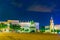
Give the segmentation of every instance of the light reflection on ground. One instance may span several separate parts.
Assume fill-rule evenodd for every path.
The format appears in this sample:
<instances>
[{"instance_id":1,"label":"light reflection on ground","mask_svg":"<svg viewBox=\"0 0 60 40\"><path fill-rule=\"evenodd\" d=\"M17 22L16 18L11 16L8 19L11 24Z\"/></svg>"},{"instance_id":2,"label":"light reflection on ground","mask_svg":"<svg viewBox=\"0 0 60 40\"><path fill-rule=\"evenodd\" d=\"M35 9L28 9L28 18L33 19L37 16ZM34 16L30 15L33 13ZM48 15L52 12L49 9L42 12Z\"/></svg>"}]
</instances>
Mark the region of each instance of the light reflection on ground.
<instances>
[{"instance_id":1,"label":"light reflection on ground","mask_svg":"<svg viewBox=\"0 0 60 40\"><path fill-rule=\"evenodd\" d=\"M47 34L35 33L0 33L0 40L60 40L60 35L54 34Z\"/></svg>"}]
</instances>

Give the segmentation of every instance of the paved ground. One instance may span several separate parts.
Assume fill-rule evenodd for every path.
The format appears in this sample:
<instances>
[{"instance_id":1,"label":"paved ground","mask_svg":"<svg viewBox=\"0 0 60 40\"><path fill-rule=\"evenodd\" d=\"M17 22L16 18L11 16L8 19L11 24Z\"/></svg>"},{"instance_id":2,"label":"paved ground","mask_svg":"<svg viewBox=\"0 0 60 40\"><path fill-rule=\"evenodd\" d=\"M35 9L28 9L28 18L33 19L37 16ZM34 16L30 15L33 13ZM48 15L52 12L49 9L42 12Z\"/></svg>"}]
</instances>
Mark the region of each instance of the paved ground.
<instances>
[{"instance_id":1,"label":"paved ground","mask_svg":"<svg viewBox=\"0 0 60 40\"><path fill-rule=\"evenodd\" d=\"M52 34L46 34L34 33L28 33L30 34L26 33L25 34L23 33L0 33L0 40L60 40L60 35Z\"/></svg>"}]
</instances>

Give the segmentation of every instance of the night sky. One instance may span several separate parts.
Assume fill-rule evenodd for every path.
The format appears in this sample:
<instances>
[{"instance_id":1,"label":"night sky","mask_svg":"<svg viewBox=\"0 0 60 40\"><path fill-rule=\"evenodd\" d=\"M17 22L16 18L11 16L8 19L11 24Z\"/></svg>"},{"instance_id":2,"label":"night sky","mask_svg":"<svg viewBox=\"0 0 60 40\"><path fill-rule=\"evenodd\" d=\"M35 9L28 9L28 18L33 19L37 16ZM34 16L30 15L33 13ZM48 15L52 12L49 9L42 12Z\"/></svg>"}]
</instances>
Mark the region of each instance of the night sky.
<instances>
[{"instance_id":1,"label":"night sky","mask_svg":"<svg viewBox=\"0 0 60 40\"><path fill-rule=\"evenodd\" d=\"M27 21L34 20L35 22L39 22L40 23L40 27L41 26L49 25L50 17L52 16L54 20L55 25L56 24L60 24L60 1L58 0L34 0L36 1L32 0L0 0L0 21L3 21L11 19L16 20Z\"/></svg>"}]
</instances>

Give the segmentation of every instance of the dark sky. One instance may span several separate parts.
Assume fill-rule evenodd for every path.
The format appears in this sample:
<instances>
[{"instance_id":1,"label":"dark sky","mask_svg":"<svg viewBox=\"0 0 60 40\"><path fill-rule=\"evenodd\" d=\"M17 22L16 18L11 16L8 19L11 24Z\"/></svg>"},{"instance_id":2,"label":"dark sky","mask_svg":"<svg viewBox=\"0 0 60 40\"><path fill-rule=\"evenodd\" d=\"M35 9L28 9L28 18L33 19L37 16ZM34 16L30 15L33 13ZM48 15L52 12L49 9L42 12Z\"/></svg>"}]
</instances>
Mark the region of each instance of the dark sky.
<instances>
[{"instance_id":1,"label":"dark sky","mask_svg":"<svg viewBox=\"0 0 60 40\"><path fill-rule=\"evenodd\" d=\"M13 20L20 20L24 21L33 20L40 23L40 26L45 25L49 25L49 21L51 16L53 17L55 25L56 24L60 24L60 1L58 0L34 0L36 1L32 0L0 0L0 18L1 22L3 20L15 19Z\"/></svg>"}]
</instances>

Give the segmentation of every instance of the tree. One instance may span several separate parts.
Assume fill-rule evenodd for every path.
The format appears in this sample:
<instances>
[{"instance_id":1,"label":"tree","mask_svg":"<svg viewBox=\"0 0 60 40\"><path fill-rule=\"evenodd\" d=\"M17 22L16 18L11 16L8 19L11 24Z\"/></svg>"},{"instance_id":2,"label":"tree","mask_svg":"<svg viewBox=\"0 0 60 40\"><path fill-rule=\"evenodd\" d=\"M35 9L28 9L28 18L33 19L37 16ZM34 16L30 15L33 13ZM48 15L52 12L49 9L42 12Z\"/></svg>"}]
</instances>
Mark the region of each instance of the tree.
<instances>
[{"instance_id":1,"label":"tree","mask_svg":"<svg viewBox=\"0 0 60 40\"><path fill-rule=\"evenodd\" d=\"M19 29L22 31L24 31L24 28Z\"/></svg>"},{"instance_id":2,"label":"tree","mask_svg":"<svg viewBox=\"0 0 60 40\"><path fill-rule=\"evenodd\" d=\"M1 23L0 24L0 29L7 28L9 26L7 24Z\"/></svg>"},{"instance_id":3,"label":"tree","mask_svg":"<svg viewBox=\"0 0 60 40\"><path fill-rule=\"evenodd\" d=\"M29 29L24 30L27 31L29 31Z\"/></svg>"},{"instance_id":4,"label":"tree","mask_svg":"<svg viewBox=\"0 0 60 40\"><path fill-rule=\"evenodd\" d=\"M45 26L41 26L40 29L41 34L42 33L45 32Z\"/></svg>"},{"instance_id":5,"label":"tree","mask_svg":"<svg viewBox=\"0 0 60 40\"><path fill-rule=\"evenodd\" d=\"M10 22L10 28L14 30L20 30L20 28L21 26L17 24L11 24Z\"/></svg>"},{"instance_id":6,"label":"tree","mask_svg":"<svg viewBox=\"0 0 60 40\"><path fill-rule=\"evenodd\" d=\"M30 21L30 25L31 23L30 27L34 27L35 29L35 23L32 19L32 21Z\"/></svg>"},{"instance_id":7,"label":"tree","mask_svg":"<svg viewBox=\"0 0 60 40\"><path fill-rule=\"evenodd\" d=\"M32 21L30 21L31 24L35 24L34 23L33 19Z\"/></svg>"},{"instance_id":8,"label":"tree","mask_svg":"<svg viewBox=\"0 0 60 40\"><path fill-rule=\"evenodd\" d=\"M2 23L0 23L0 28L3 32L8 26L9 25ZM4 30L3 31L3 29L4 29Z\"/></svg>"}]
</instances>

